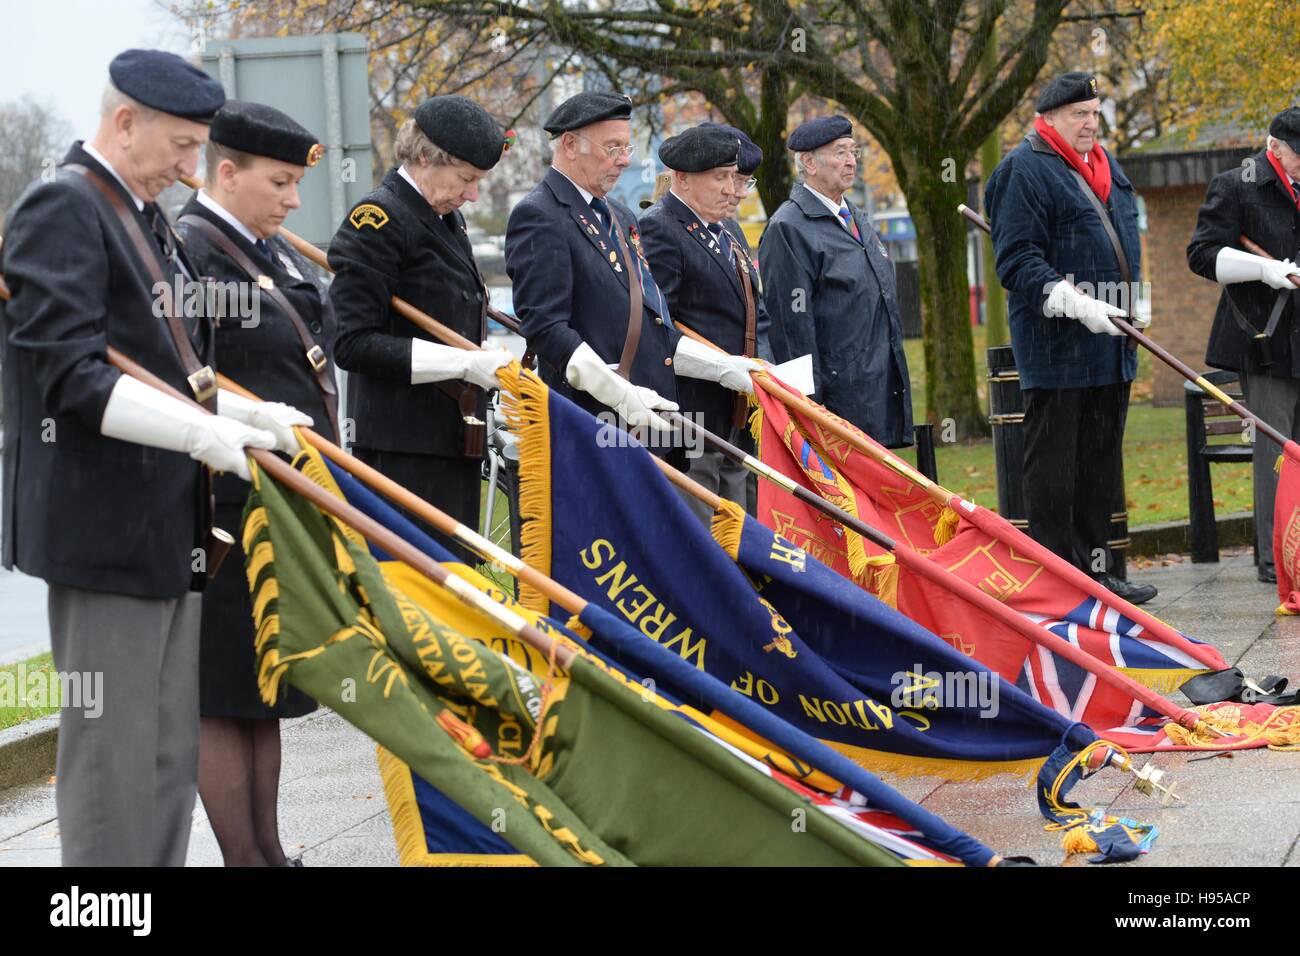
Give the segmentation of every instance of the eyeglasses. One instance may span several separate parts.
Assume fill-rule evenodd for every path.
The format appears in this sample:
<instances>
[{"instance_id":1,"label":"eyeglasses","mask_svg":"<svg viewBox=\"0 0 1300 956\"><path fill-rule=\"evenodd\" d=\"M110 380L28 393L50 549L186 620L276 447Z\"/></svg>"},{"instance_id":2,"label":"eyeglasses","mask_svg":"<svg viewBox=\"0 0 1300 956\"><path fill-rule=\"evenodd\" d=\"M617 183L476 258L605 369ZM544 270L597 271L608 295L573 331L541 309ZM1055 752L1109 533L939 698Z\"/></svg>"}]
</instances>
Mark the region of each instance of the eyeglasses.
<instances>
[{"instance_id":1,"label":"eyeglasses","mask_svg":"<svg viewBox=\"0 0 1300 956\"><path fill-rule=\"evenodd\" d=\"M747 177L740 174L733 174L734 185L738 188L746 190L752 189L756 186L757 180L753 177Z\"/></svg>"},{"instance_id":2,"label":"eyeglasses","mask_svg":"<svg viewBox=\"0 0 1300 956\"><path fill-rule=\"evenodd\" d=\"M634 153L636 147L633 145L604 147L595 143L579 132L574 135L594 146L599 151L604 152L609 160L614 161L621 157L630 159Z\"/></svg>"},{"instance_id":3,"label":"eyeglasses","mask_svg":"<svg viewBox=\"0 0 1300 956\"><path fill-rule=\"evenodd\" d=\"M857 145L850 147L841 147L834 150L830 154L833 159L840 160L846 159L851 156L855 159L859 158L862 153L862 147Z\"/></svg>"}]
</instances>

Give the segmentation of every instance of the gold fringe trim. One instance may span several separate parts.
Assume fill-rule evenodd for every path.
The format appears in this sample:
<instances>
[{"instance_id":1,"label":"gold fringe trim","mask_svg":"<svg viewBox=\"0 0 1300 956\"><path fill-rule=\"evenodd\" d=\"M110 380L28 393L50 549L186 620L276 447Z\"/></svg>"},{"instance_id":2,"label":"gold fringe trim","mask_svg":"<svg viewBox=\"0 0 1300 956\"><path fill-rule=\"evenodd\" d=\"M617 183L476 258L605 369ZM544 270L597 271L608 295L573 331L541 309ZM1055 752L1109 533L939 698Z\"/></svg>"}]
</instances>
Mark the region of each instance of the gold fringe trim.
<instances>
[{"instance_id":1,"label":"gold fringe trim","mask_svg":"<svg viewBox=\"0 0 1300 956\"><path fill-rule=\"evenodd\" d=\"M260 506L249 511L245 519L242 534L242 548L246 553L251 552L254 539L268 527L268 518L265 506Z\"/></svg>"},{"instance_id":2,"label":"gold fringe trim","mask_svg":"<svg viewBox=\"0 0 1300 956\"><path fill-rule=\"evenodd\" d=\"M1012 761L967 761L950 758L918 757L877 751L819 738L821 742L841 753L869 771L889 773L899 777L934 776L951 781L979 781L1003 774L1021 777L1031 784L1047 757L1030 758Z\"/></svg>"},{"instance_id":3,"label":"gold fringe trim","mask_svg":"<svg viewBox=\"0 0 1300 956\"><path fill-rule=\"evenodd\" d=\"M751 435L757 446L761 439L764 420L764 413L763 408L757 399L757 389L754 394L750 396L750 404L753 406L748 419L748 428Z\"/></svg>"},{"instance_id":4,"label":"gold fringe trim","mask_svg":"<svg viewBox=\"0 0 1300 956\"><path fill-rule=\"evenodd\" d=\"M1300 613L1300 611L1295 611L1290 609L1284 604L1278 606L1275 612L1275 616L1293 616Z\"/></svg>"},{"instance_id":5,"label":"gold fringe trim","mask_svg":"<svg viewBox=\"0 0 1300 956\"><path fill-rule=\"evenodd\" d=\"M1190 730L1172 721L1165 726L1166 736L1177 745L1199 747L1207 749L1222 749L1227 742L1211 731L1213 729L1245 738L1231 743L1233 749L1241 748L1244 743L1263 740L1270 750L1292 751L1300 749L1300 706L1277 707L1262 724L1242 719L1242 708L1238 706L1219 707L1212 711L1209 704L1193 709L1203 716L1195 730Z\"/></svg>"},{"instance_id":6,"label":"gold fringe trim","mask_svg":"<svg viewBox=\"0 0 1300 956\"><path fill-rule=\"evenodd\" d=\"M271 648L262 656L258 677L258 684L262 700L269 706L274 706L279 694L279 684L290 665L298 661L309 659L325 651L326 647L322 645L300 653L281 657L277 648Z\"/></svg>"},{"instance_id":7,"label":"gold fringe trim","mask_svg":"<svg viewBox=\"0 0 1300 956\"><path fill-rule=\"evenodd\" d=\"M1283 464L1284 455L1278 455L1274 465L1274 469L1275 473L1280 474L1282 470Z\"/></svg>"},{"instance_id":8,"label":"gold fringe trim","mask_svg":"<svg viewBox=\"0 0 1300 956\"><path fill-rule=\"evenodd\" d=\"M377 745L376 756L390 813L400 866L406 867L537 867L536 861L524 854L477 854L431 853L428 850L410 768L384 747Z\"/></svg>"},{"instance_id":9,"label":"gold fringe trim","mask_svg":"<svg viewBox=\"0 0 1300 956\"><path fill-rule=\"evenodd\" d=\"M580 619L579 614L572 614L565 625L568 630L577 635L585 641L591 641L594 637L592 632Z\"/></svg>"},{"instance_id":10,"label":"gold fringe trim","mask_svg":"<svg viewBox=\"0 0 1300 956\"><path fill-rule=\"evenodd\" d=\"M540 378L516 364L498 371L504 413L511 432L517 437L520 451L518 507L521 521L521 558L530 566L545 575L550 576L552 557L551 447L549 430L548 389ZM521 580L519 603L524 607L542 614L549 614L550 602L543 593Z\"/></svg>"},{"instance_id":11,"label":"gold fringe trim","mask_svg":"<svg viewBox=\"0 0 1300 956\"><path fill-rule=\"evenodd\" d=\"M720 546L726 551L733 560L738 560L741 539L744 527L745 511L737 503L724 499L720 499L719 505L712 518L710 529L712 535Z\"/></svg>"},{"instance_id":12,"label":"gold fringe trim","mask_svg":"<svg viewBox=\"0 0 1300 956\"><path fill-rule=\"evenodd\" d=\"M329 469L321 452L312 445L304 445L303 449L293 460L294 467L307 477L339 499L345 499L344 495ZM323 515L335 526L339 528L350 543L354 544L368 554L369 545L365 538L353 528L331 515L322 511ZM346 554L346 550L336 541L335 546L336 556L347 565L339 567L343 573L350 575L355 573L355 567L350 556Z\"/></svg>"},{"instance_id":13,"label":"gold fringe trim","mask_svg":"<svg viewBox=\"0 0 1300 956\"><path fill-rule=\"evenodd\" d=\"M1146 669L1138 668L1115 668L1121 673L1141 684L1161 694L1171 694L1189 679L1210 672L1207 668Z\"/></svg>"},{"instance_id":14,"label":"gold fringe trim","mask_svg":"<svg viewBox=\"0 0 1300 956\"><path fill-rule=\"evenodd\" d=\"M941 547L950 542L955 536L957 528L960 522L960 514L949 506L945 505L934 528L933 537L936 546Z\"/></svg>"},{"instance_id":15,"label":"gold fringe trim","mask_svg":"<svg viewBox=\"0 0 1300 956\"><path fill-rule=\"evenodd\" d=\"M897 591L899 578L899 568L893 554L886 554L867 558L869 587L867 589L881 601L894 609L898 607Z\"/></svg>"}]
</instances>

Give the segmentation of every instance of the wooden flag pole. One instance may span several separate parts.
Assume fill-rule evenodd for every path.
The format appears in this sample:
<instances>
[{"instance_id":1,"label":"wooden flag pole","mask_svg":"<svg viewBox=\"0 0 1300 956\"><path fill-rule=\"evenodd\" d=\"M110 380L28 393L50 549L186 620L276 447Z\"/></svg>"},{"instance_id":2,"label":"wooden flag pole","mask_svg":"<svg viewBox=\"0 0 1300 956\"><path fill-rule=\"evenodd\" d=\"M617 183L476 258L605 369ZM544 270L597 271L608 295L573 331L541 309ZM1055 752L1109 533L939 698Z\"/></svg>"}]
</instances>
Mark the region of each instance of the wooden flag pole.
<instances>
[{"instance_id":1,"label":"wooden flag pole","mask_svg":"<svg viewBox=\"0 0 1300 956\"><path fill-rule=\"evenodd\" d=\"M1201 388L1242 419L1252 422L1258 431L1285 449L1288 439L1279 431L1211 383L1185 363L1133 326L1125 318L1113 316L1109 319L1125 334L1148 350L1154 356L1187 380ZM991 232L988 222L978 213L961 203L957 210L978 227L986 232ZM1243 236L1243 243L1250 242ZM1256 254L1265 254L1260 250Z\"/></svg>"}]
</instances>

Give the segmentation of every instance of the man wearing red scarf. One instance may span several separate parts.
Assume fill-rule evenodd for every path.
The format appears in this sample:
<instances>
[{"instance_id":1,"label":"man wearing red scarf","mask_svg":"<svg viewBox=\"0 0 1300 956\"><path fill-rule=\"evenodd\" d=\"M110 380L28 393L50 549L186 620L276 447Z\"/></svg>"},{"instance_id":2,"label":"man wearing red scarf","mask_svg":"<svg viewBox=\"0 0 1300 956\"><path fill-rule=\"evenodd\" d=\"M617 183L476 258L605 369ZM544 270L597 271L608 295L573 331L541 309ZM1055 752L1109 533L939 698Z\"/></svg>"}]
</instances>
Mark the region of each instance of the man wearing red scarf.
<instances>
[{"instance_id":1,"label":"man wearing red scarf","mask_svg":"<svg viewBox=\"0 0 1300 956\"><path fill-rule=\"evenodd\" d=\"M985 207L990 216L998 277L1009 293L1009 324L1025 407L1024 498L1030 535L1132 603L1141 604L1156 596L1156 588L1119 580L1109 546L1111 515L1123 501L1122 442L1131 383L1136 373L1136 358L1110 317L1134 314L1141 256L1134 189L1118 164L1097 142L1101 107L1096 78L1085 73L1067 73L1052 80L1037 99L1035 126L993 171L986 188Z\"/></svg>"},{"instance_id":2,"label":"man wearing red scarf","mask_svg":"<svg viewBox=\"0 0 1300 956\"><path fill-rule=\"evenodd\" d=\"M1210 183L1187 254L1192 271L1223 286L1207 349L1207 364L1239 373L1248 408L1290 437L1300 437L1300 299L1288 277L1300 274L1293 262L1300 250L1300 110L1293 106L1276 115L1270 126L1265 150L1215 177ZM1254 514L1260 581L1276 583L1273 560L1274 502L1279 477L1273 468L1281 449L1260 434L1254 456ZM1243 235L1264 249L1272 258L1257 256L1243 249Z\"/></svg>"}]
</instances>

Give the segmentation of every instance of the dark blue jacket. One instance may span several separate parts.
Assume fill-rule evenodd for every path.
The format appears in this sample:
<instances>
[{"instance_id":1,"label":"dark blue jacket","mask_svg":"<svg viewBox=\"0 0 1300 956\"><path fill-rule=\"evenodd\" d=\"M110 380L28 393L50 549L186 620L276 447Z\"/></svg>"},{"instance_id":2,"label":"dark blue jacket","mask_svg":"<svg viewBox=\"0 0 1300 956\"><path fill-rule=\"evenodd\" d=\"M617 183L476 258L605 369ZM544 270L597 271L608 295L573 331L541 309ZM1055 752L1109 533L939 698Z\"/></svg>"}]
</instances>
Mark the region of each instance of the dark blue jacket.
<instances>
[{"instance_id":1,"label":"dark blue jacket","mask_svg":"<svg viewBox=\"0 0 1300 956\"><path fill-rule=\"evenodd\" d=\"M865 243L858 243L839 219L801 183L770 219L759 245L764 301L771 320L770 340L776 361L783 362L812 353L816 400L889 448L912 443L911 395L898 308L893 265L866 217L849 205Z\"/></svg>"},{"instance_id":2,"label":"dark blue jacket","mask_svg":"<svg viewBox=\"0 0 1300 956\"><path fill-rule=\"evenodd\" d=\"M730 354L743 354L746 312L744 292L734 256L729 258L698 216L670 191L641 216L640 223L643 249L674 320L699 333ZM730 426L734 392L716 383L679 376L677 384L680 404L684 410L703 414L706 429L725 436ZM754 298L756 343L767 339L767 317L752 268L746 272ZM748 270L748 254L743 245L736 249ZM767 358L771 356L756 349L755 354Z\"/></svg>"},{"instance_id":3,"label":"dark blue jacket","mask_svg":"<svg viewBox=\"0 0 1300 956\"><path fill-rule=\"evenodd\" d=\"M536 187L513 208L508 222L505 247L506 267L513 284L513 299L523 335L539 359L539 370L546 384L595 414L606 410L596 400L568 385L563 373L574 351L585 341L606 363L618 364L625 342L629 317L629 277L615 246L578 190L564 175L551 168ZM676 402L676 377L670 361L681 335L655 309L652 295L644 297L642 329L630 376L632 383L652 389L663 397ZM634 257L641 254L635 215L624 205L607 199Z\"/></svg>"},{"instance_id":4,"label":"dark blue jacket","mask_svg":"<svg viewBox=\"0 0 1300 956\"><path fill-rule=\"evenodd\" d=\"M1043 315L1048 290L1064 277L1089 294L1124 308L1135 308L1134 294L1121 301L1100 293L1102 282L1118 288L1122 280L1117 258L1096 211L1082 192L1066 161L1033 132L996 167L985 188L985 207L990 216L998 277L1009 294L1009 322L1021 388L1070 388L1100 386L1134 379L1137 359L1123 337L1092 333L1076 319ZM1107 153L1113 179L1108 208L1136 284L1140 281L1141 254L1134 189L1115 159Z\"/></svg>"}]
</instances>

